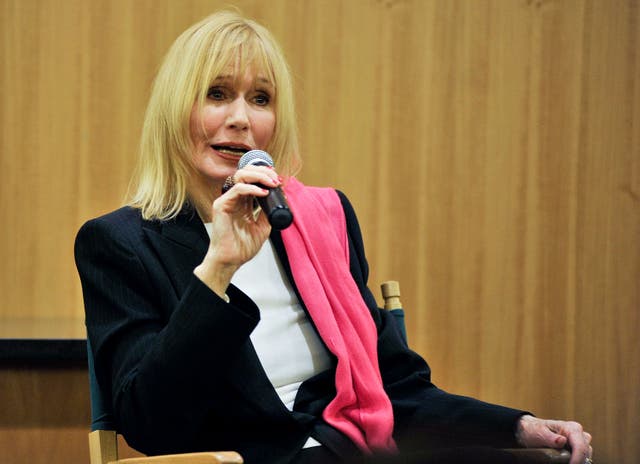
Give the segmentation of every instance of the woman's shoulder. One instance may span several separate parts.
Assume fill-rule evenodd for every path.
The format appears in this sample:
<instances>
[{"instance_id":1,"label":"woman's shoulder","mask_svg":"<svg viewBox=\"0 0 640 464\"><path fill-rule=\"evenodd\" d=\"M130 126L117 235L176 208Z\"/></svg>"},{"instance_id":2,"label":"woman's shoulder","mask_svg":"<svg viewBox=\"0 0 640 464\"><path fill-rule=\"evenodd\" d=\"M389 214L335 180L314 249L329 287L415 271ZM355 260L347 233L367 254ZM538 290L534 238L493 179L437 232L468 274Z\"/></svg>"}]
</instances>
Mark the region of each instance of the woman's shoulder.
<instances>
[{"instance_id":1,"label":"woman's shoulder","mask_svg":"<svg viewBox=\"0 0 640 464\"><path fill-rule=\"evenodd\" d=\"M83 227L117 227L115 228L125 227L129 228L138 226L145 222L142 216L140 209L129 206L124 206L122 207L110 212L88 220L83 226Z\"/></svg>"},{"instance_id":2,"label":"woman's shoulder","mask_svg":"<svg viewBox=\"0 0 640 464\"><path fill-rule=\"evenodd\" d=\"M87 240L91 241L102 238L107 237L120 241L124 240L129 242L138 240L143 235L142 230L145 223L151 223L154 221L146 221L142 216L141 211L137 208L125 206L118 209L86 221L80 228L76 237L76 244Z\"/></svg>"}]
</instances>

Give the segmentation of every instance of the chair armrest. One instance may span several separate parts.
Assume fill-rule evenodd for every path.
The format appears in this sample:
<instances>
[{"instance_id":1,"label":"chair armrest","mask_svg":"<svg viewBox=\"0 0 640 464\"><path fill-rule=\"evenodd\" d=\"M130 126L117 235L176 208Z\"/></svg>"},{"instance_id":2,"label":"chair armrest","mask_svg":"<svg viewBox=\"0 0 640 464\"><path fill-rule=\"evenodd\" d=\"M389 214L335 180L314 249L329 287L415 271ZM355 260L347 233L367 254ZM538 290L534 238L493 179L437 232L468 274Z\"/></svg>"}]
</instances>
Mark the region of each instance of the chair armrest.
<instances>
[{"instance_id":1,"label":"chair armrest","mask_svg":"<svg viewBox=\"0 0 640 464\"><path fill-rule=\"evenodd\" d=\"M236 452L230 451L226 452L207 452L191 453L168 455L122 459L117 461L117 464L242 464L244 459Z\"/></svg>"},{"instance_id":2,"label":"chair armrest","mask_svg":"<svg viewBox=\"0 0 640 464\"><path fill-rule=\"evenodd\" d=\"M91 464L243 464L243 459L239 453L231 451L215 452L204 452L129 458L118 459L117 440L117 435L115 431L109 430L97 430L89 433L89 441Z\"/></svg>"},{"instance_id":3,"label":"chair armrest","mask_svg":"<svg viewBox=\"0 0 640 464\"><path fill-rule=\"evenodd\" d=\"M560 450L549 448L515 448L513 449L504 449L515 457L518 464L564 464L569 463L570 457L570 452L566 450Z\"/></svg>"}]
</instances>

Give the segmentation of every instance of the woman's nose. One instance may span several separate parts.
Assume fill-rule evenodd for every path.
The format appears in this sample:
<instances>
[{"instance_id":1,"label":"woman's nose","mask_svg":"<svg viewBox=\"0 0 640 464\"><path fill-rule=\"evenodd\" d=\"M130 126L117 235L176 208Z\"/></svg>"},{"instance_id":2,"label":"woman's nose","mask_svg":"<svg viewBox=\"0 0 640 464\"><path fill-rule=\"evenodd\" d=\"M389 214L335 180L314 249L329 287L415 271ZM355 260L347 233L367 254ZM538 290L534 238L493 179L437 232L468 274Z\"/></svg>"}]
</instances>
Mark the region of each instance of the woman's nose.
<instances>
[{"instance_id":1,"label":"woman's nose","mask_svg":"<svg viewBox=\"0 0 640 464\"><path fill-rule=\"evenodd\" d=\"M228 127L239 130L246 130L250 125L246 102L243 99L239 98L230 103L229 110L226 123Z\"/></svg>"}]
</instances>

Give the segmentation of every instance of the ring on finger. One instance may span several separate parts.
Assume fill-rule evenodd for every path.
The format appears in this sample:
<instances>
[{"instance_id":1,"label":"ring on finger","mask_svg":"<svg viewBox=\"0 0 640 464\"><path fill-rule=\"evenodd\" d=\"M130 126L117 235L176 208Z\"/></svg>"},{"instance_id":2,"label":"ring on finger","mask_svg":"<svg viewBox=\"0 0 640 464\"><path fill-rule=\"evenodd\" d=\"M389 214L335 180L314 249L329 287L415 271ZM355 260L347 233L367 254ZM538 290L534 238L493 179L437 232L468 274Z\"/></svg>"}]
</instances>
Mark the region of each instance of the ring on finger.
<instances>
[{"instance_id":1,"label":"ring on finger","mask_svg":"<svg viewBox=\"0 0 640 464\"><path fill-rule=\"evenodd\" d=\"M225 193L233 187L236 183L233 177L234 176L228 176L225 180L221 190L223 195Z\"/></svg>"}]
</instances>

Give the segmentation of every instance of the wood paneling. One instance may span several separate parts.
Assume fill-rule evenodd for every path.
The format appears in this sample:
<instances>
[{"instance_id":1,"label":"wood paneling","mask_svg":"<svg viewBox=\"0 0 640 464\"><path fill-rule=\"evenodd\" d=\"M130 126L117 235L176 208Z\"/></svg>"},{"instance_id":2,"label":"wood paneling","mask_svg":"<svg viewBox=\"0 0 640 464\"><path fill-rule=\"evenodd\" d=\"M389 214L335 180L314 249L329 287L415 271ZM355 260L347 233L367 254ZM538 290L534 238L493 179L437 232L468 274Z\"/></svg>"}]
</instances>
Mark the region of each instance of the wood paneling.
<instances>
[{"instance_id":1,"label":"wood paneling","mask_svg":"<svg viewBox=\"0 0 640 464\"><path fill-rule=\"evenodd\" d=\"M87 425L90 421L89 410L88 375L85 367L48 366L43 364L29 366L28 365L0 365L0 407L2 411L0 418L0 462L7 463L43 464L52 462L67 463L81 463L88 462Z\"/></svg>"},{"instance_id":2,"label":"wood paneling","mask_svg":"<svg viewBox=\"0 0 640 464\"><path fill-rule=\"evenodd\" d=\"M640 401L640 344L636 334L640 326L640 6L636 0L442 0L277 0L269 1L236 1L241 10L270 27L287 52L296 80L304 161L302 179L308 183L337 186L348 194L359 213L371 264L371 286L390 277L401 281L411 344L431 362L436 383L449 390L529 409L542 416L577 418L593 433L596 456L602 462L634 463L640 455ZM0 209L5 220L0 243L1 317L72 318L82 316L81 294L72 258L73 237L82 221L120 206L134 161L143 111L154 71L171 41L187 26L227 1L102 1L4 0L0 5L3 101L0 105Z\"/></svg>"},{"instance_id":3,"label":"wood paneling","mask_svg":"<svg viewBox=\"0 0 640 464\"><path fill-rule=\"evenodd\" d=\"M10 464L46 464L57 463L64 464L87 463L89 459L88 437L89 411L88 373L85 367L75 366L69 363L52 366L41 363L3 363L0 367L0 406L2 413L0 417L0 462ZM123 438L119 437L120 457L135 457L141 455L128 447Z\"/></svg>"}]
</instances>

